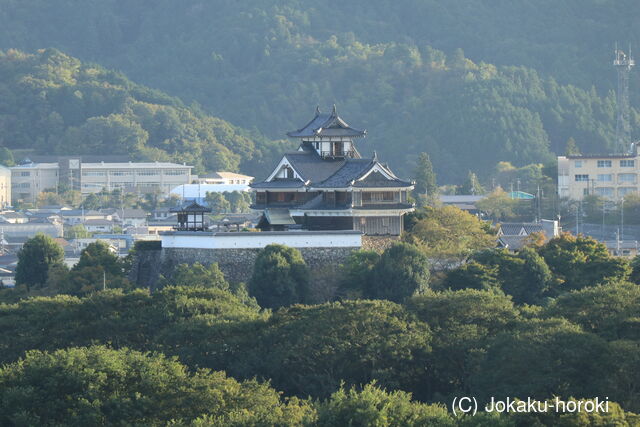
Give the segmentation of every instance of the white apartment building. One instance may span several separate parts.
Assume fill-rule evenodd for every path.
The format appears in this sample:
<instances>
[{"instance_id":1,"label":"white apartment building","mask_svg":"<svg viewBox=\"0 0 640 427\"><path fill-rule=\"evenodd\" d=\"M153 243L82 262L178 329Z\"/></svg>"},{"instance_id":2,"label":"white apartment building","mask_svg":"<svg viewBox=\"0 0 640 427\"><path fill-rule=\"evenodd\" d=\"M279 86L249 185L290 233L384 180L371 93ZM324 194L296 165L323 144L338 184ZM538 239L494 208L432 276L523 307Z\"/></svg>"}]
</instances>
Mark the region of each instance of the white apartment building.
<instances>
[{"instance_id":1,"label":"white apartment building","mask_svg":"<svg viewBox=\"0 0 640 427\"><path fill-rule=\"evenodd\" d=\"M121 189L127 192L146 193L157 192L164 195L168 195L171 189L183 184L188 184L191 180L191 166L165 162L136 163L132 162L110 163L105 162L93 163L84 163L77 159L64 159L64 161L53 163L36 163L30 162L10 168L13 202L20 201L34 203L39 193L46 190L56 190L64 183L68 187L79 191L85 196L92 193L97 193L104 189L111 191L115 189Z\"/></svg>"},{"instance_id":2,"label":"white apartment building","mask_svg":"<svg viewBox=\"0 0 640 427\"><path fill-rule=\"evenodd\" d=\"M584 155L558 156L558 193L560 197L576 200L581 200L587 195L597 195L612 200L619 200L630 194L638 194L640 189L638 178L640 171L640 158L636 147L631 155Z\"/></svg>"}]
</instances>

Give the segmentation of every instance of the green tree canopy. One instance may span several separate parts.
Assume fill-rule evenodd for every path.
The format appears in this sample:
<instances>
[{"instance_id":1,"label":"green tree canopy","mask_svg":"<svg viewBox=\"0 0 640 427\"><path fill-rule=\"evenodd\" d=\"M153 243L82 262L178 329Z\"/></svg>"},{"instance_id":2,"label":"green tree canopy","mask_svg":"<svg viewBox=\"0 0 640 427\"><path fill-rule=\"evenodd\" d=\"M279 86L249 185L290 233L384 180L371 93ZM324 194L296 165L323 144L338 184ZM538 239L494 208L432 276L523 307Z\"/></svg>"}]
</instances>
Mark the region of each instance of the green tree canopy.
<instances>
[{"instance_id":1,"label":"green tree canopy","mask_svg":"<svg viewBox=\"0 0 640 427\"><path fill-rule=\"evenodd\" d=\"M428 257L415 246L404 242L400 242L393 245L384 252L373 268L370 283L365 294L366 297L377 299L386 299L397 302L401 302L415 294L421 293L428 289L430 274L430 265Z\"/></svg>"},{"instance_id":2,"label":"green tree canopy","mask_svg":"<svg viewBox=\"0 0 640 427\"><path fill-rule=\"evenodd\" d=\"M441 260L445 262L452 260L463 260L475 251L495 246L495 238L486 224L476 217L453 206L443 206L436 208L428 207L418 212L411 218L407 220L407 232L404 240L411 242L416 242L430 258L436 261Z\"/></svg>"},{"instance_id":3,"label":"green tree canopy","mask_svg":"<svg viewBox=\"0 0 640 427\"><path fill-rule=\"evenodd\" d=\"M198 262L191 265L187 264L180 264L175 267L170 277L164 280L168 284L176 286L189 286L212 287L227 290L229 289L229 285L225 279L224 275L216 263L212 263L208 267L204 266Z\"/></svg>"},{"instance_id":4,"label":"green tree canopy","mask_svg":"<svg viewBox=\"0 0 640 427\"><path fill-rule=\"evenodd\" d=\"M18 424L27 425L43 423L64 425L72 421L84 425L159 425L173 422L186 423L204 415L217 426L241 416L257 424L290 423L292 416L299 421L312 411L306 404L297 400L287 402L282 400L277 392L267 385L252 381L240 383L220 372L200 371L193 373L176 360L167 358L160 354L148 354L127 350L113 350L98 346L85 348L74 348L48 353L30 351L21 361L0 368L0 398L4 403L0 408L0 422L4 425Z\"/></svg>"},{"instance_id":5,"label":"green tree canopy","mask_svg":"<svg viewBox=\"0 0 640 427\"><path fill-rule=\"evenodd\" d=\"M561 282L561 287L565 290L580 289L588 286L592 286L609 281L617 281L626 279L632 271L626 260L609 256L606 246L592 238L581 236L576 237L566 233L551 240L539 249L539 253L545 260L552 272Z\"/></svg>"},{"instance_id":6,"label":"green tree canopy","mask_svg":"<svg viewBox=\"0 0 640 427\"><path fill-rule=\"evenodd\" d=\"M62 247L49 236L42 234L37 234L36 236L26 241L22 248L18 253L18 263L15 276L16 284L23 284L29 287L37 287L42 286L47 282L48 272L51 267L64 261L64 251Z\"/></svg>"},{"instance_id":7,"label":"green tree canopy","mask_svg":"<svg viewBox=\"0 0 640 427\"><path fill-rule=\"evenodd\" d=\"M276 308L306 301L309 291L309 272L301 253L296 249L276 244L272 244L267 246L259 253L255 262L252 276L249 282L249 292L257 301L260 306L267 308Z\"/></svg>"},{"instance_id":8,"label":"green tree canopy","mask_svg":"<svg viewBox=\"0 0 640 427\"><path fill-rule=\"evenodd\" d=\"M437 200L438 189L436 181L436 176L429 155L426 153L420 153L414 173L415 181L414 195L417 199L426 201L430 204L433 205Z\"/></svg>"}]
</instances>

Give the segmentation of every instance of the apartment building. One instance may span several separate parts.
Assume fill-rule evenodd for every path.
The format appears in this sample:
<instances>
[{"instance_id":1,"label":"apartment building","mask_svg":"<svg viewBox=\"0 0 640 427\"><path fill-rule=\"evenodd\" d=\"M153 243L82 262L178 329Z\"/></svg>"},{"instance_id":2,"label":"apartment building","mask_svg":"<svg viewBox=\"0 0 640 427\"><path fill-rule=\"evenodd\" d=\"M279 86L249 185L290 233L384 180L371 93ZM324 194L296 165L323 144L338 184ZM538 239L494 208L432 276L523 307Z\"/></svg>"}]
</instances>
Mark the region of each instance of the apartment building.
<instances>
[{"instance_id":1,"label":"apartment building","mask_svg":"<svg viewBox=\"0 0 640 427\"><path fill-rule=\"evenodd\" d=\"M558 156L558 193L560 197L576 200L581 200L587 195L598 195L611 200L619 200L630 194L638 194L640 188L638 180L640 158L636 147L631 154L617 155L582 155Z\"/></svg>"},{"instance_id":2,"label":"apartment building","mask_svg":"<svg viewBox=\"0 0 640 427\"><path fill-rule=\"evenodd\" d=\"M27 160L17 166L11 167L12 203L19 201L34 203L39 193L46 190L56 190L61 186L78 190L85 196L92 193L96 193L104 189L110 190L121 189L127 192L146 193L157 192L164 195L169 194L171 189L183 184L188 184L191 180L191 166L165 162L136 163L132 162L82 162L81 158L70 158L64 157L57 162L37 163Z\"/></svg>"}]
</instances>

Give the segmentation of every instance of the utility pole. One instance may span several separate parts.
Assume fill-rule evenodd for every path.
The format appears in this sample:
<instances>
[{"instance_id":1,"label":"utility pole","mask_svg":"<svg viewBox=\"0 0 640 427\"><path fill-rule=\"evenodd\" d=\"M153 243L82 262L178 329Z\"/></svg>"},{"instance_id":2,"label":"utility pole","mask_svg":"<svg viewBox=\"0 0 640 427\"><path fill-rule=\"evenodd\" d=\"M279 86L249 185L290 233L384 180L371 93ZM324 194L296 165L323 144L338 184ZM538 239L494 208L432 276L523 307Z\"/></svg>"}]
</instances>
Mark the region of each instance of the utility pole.
<instances>
[{"instance_id":1,"label":"utility pole","mask_svg":"<svg viewBox=\"0 0 640 427\"><path fill-rule=\"evenodd\" d=\"M107 271L103 270L103 291L106 290L106 272Z\"/></svg>"},{"instance_id":2,"label":"utility pole","mask_svg":"<svg viewBox=\"0 0 640 427\"><path fill-rule=\"evenodd\" d=\"M624 198L622 198L621 201L621 238L624 242Z\"/></svg>"}]
</instances>

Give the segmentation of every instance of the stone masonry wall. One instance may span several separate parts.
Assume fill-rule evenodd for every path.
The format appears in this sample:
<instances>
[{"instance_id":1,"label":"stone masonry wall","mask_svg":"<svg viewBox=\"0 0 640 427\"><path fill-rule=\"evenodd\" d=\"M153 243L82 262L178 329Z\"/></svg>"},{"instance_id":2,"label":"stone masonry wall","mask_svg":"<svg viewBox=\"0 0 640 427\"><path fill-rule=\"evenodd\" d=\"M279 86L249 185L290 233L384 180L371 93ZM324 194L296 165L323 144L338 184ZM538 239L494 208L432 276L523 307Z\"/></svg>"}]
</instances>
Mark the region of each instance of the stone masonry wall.
<instances>
[{"instance_id":1,"label":"stone masonry wall","mask_svg":"<svg viewBox=\"0 0 640 427\"><path fill-rule=\"evenodd\" d=\"M160 275L169 275L175 266L182 263L192 264L198 262L206 266L216 261L229 282L247 282L251 276L255 260L261 249L206 249L184 248L166 248L156 251L139 251L137 258L131 273L131 279L136 281L138 285L153 289L157 287ZM343 263L350 253L360 248L336 247L327 248L298 248L310 269L312 281L326 276L327 268L335 272L338 266Z\"/></svg>"}]
</instances>

